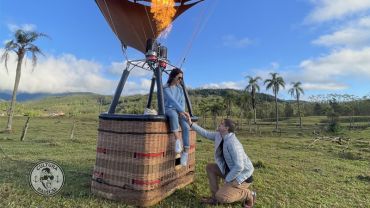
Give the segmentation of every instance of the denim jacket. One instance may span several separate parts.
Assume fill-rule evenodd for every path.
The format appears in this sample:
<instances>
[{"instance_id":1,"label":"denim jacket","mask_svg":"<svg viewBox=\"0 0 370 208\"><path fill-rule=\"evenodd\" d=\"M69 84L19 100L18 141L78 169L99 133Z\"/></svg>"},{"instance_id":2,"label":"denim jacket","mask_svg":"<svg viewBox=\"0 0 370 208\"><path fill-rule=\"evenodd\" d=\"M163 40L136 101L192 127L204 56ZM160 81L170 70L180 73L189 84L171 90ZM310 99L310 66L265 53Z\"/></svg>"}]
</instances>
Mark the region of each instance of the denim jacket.
<instances>
[{"instance_id":1,"label":"denim jacket","mask_svg":"<svg viewBox=\"0 0 370 208\"><path fill-rule=\"evenodd\" d=\"M167 84L163 86L164 98L164 104L166 109L176 109L176 111L180 113L185 111L185 98L184 94L183 89L181 86L181 85L170 86Z\"/></svg>"},{"instance_id":2,"label":"denim jacket","mask_svg":"<svg viewBox=\"0 0 370 208\"><path fill-rule=\"evenodd\" d=\"M235 180L240 184L243 182L253 174L254 168L252 162L246 154L244 150L242 145L237 138L234 133L229 133L225 136L224 140L223 151L224 158L222 158L220 149L219 148L222 138L221 134L218 132L211 132L206 130L194 123L191 128L204 137L215 142L214 151L214 155L216 163L220 169L223 175L225 175L226 163L230 170L228 173L226 173L225 181L228 182Z\"/></svg>"}]
</instances>

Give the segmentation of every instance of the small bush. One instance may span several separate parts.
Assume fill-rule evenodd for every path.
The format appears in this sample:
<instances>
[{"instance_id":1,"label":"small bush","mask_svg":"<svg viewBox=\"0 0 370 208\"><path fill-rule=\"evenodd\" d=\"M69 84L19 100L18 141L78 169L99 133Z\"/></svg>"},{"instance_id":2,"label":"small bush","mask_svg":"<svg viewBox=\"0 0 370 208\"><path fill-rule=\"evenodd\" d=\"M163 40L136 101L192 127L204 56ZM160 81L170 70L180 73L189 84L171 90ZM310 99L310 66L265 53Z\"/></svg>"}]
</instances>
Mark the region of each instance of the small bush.
<instances>
[{"instance_id":1,"label":"small bush","mask_svg":"<svg viewBox=\"0 0 370 208\"><path fill-rule=\"evenodd\" d=\"M340 153L340 157L344 159L353 160L359 160L363 158L358 154L356 154L352 152L344 152L344 151Z\"/></svg>"},{"instance_id":2,"label":"small bush","mask_svg":"<svg viewBox=\"0 0 370 208\"><path fill-rule=\"evenodd\" d=\"M337 133L339 133L341 130L342 129L340 123L337 121L335 120L329 123L327 128L328 132Z\"/></svg>"},{"instance_id":3,"label":"small bush","mask_svg":"<svg viewBox=\"0 0 370 208\"><path fill-rule=\"evenodd\" d=\"M256 169L265 168L266 168L266 166L263 161L258 160L257 162L253 163L253 165Z\"/></svg>"}]
</instances>

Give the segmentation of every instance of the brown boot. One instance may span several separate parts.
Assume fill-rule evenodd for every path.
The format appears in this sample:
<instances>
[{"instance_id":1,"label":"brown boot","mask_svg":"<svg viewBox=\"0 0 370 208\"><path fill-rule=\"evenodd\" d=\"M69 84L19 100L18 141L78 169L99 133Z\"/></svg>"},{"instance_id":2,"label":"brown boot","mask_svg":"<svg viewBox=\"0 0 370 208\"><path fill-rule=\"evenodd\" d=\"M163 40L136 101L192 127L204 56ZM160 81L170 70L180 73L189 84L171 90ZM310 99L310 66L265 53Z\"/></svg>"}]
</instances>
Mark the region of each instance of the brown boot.
<instances>
[{"instance_id":1,"label":"brown boot","mask_svg":"<svg viewBox=\"0 0 370 208\"><path fill-rule=\"evenodd\" d=\"M252 191L252 198L251 200L245 199L243 203L242 202L242 207L245 208L251 208L255 205L256 199L256 192Z\"/></svg>"}]
</instances>

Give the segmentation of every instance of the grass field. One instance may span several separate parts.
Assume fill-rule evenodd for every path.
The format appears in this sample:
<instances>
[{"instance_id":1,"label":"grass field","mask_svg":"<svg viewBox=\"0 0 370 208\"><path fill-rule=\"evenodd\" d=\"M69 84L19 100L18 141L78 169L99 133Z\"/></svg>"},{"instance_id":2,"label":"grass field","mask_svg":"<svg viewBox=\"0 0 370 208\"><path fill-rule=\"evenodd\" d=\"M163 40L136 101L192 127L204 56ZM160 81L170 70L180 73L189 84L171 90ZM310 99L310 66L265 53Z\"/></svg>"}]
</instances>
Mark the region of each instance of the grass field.
<instances>
[{"instance_id":1,"label":"grass field","mask_svg":"<svg viewBox=\"0 0 370 208\"><path fill-rule=\"evenodd\" d=\"M312 125L305 127L306 131L301 132L288 125L291 121L282 122L283 134L271 134L272 125L265 124L260 132L249 133L248 129L237 133L247 153L254 163L256 168L254 174L255 181L251 188L257 191L257 202L256 207L370 207L370 128L356 131L345 131L341 133L343 137L349 137L349 141L341 144L327 140L315 140L309 132L315 129L314 124L319 122L319 118L303 118ZM73 121L71 118L57 118L37 117L31 118L27 136L23 142L19 141L26 117L15 117L13 134L0 133L0 207L126 207L131 207L120 203L95 197L90 192L90 181L93 166L95 162L96 152L97 127L98 122L97 117L77 117L74 139L69 139ZM204 168L208 161L213 161L213 143L198 137L197 142L196 165L196 182L176 192L155 207L201 207L200 198L209 195L208 183ZM53 197L43 197L36 194L29 186L29 172L35 163L41 160L54 160L63 167L66 178L66 182L61 192ZM0 128L5 127L6 117L0 117ZM240 203L235 203L218 207L240 207Z\"/></svg>"}]
</instances>

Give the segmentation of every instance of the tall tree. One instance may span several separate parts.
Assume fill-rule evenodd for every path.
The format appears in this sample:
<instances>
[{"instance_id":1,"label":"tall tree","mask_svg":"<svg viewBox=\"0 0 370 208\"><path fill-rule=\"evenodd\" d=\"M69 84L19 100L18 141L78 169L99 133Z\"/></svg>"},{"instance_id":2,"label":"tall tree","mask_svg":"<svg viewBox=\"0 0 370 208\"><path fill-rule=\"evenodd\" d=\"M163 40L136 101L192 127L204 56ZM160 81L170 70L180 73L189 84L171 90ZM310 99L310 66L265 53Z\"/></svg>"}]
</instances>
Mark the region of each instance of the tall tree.
<instances>
[{"instance_id":1,"label":"tall tree","mask_svg":"<svg viewBox=\"0 0 370 208\"><path fill-rule=\"evenodd\" d=\"M12 131L12 124L18 88L20 81L22 68L22 64L24 57L29 53L32 57L32 65L34 69L37 63L37 55L42 53L39 47L34 44L37 39L41 37L47 37L45 34L32 31L26 31L19 29L14 33L14 39L9 41L5 43L5 50L1 57L1 62L4 61L5 67L8 73L7 61L8 63L9 55L12 52L16 53L17 57L17 63L15 81L13 90L12 94L12 98L10 107L8 111L8 120L7 124L6 131Z\"/></svg>"},{"instance_id":2,"label":"tall tree","mask_svg":"<svg viewBox=\"0 0 370 208\"><path fill-rule=\"evenodd\" d=\"M207 123L206 120L206 114L209 110L208 100L204 99L205 100L201 100L201 102L200 102L198 107L199 107L200 114L202 115L202 125L205 125Z\"/></svg>"},{"instance_id":3,"label":"tall tree","mask_svg":"<svg viewBox=\"0 0 370 208\"><path fill-rule=\"evenodd\" d=\"M238 125L242 130L243 124L242 119L244 115L245 118L249 117L247 115L248 110L249 96L249 95L245 93L242 94L236 98L235 103L238 107L239 105L239 125Z\"/></svg>"},{"instance_id":4,"label":"tall tree","mask_svg":"<svg viewBox=\"0 0 370 208\"><path fill-rule=\"evenodd\" d=\"M292 97L296 98L298 109L299 120L300 128L302 128L302 120L300 108L300 95L305 93L304 92L304 91L302 87L301 88L302 83L298 81L299 82L292 82L292 88L290 88L288 92Z\"/></svg>"},{"instance_id":5,"label":"tall tree","mask_svg":"<svg viewBox=\"0 0 370 208\"><path fill-rule=\"evenodd\" d=\"M215 100L210 100L210 103L208 105L208 109L211 113L212 114L213 124L216 129L217 127L217 116L221 115L223 110L224 110L226 106L218 99L213 99Z\"/></svg>"},{"instance_id":6,"label":"tall tree","mask_svg":"<svg viewBox=\"0 0 370 208\"><path fill-rule=\"evenodd\" d=\"M235 91L227 90L225 93L224 98L223 96L225 107L226 105L226 115L228 119L231 116L232 112L232 105L236 100L237 95L233 92Z\"/></svg>"},{"instance_id":7,"label":"tall tree","mask_svg":"<svg viewBox=\"0 0 370 208\"><path fill-rule=\"evenodd\" d=\"M249 79L248 84L245 89L245 90L249 92L251 96L252 107L254 115L254 124L256 124L256 93L259 92L260 88L258 84L258 80L262 80L261 79L259 76L255 77L247 76L248 77L245 77Z\"/></svg>"},{"instance_id":8,"label":"tall tree","mask_svg":"<svg viewBox=\"0 0 370 208\"><path fill-rule=\"evenodd\" d=\"M278 109L277 96L280 89L280 86L284 88L285 88L285 82L281 76L280 77L278 73L270 73L271 77L270 79L266 79L264 82L264 83L266 86L266 90L272 89L273 92L275 97L275 108L276 124L275 128L277 131L279 122L278 119Z\"/></svg>"},{"instance_id":9,"label":"tall tree","mask_svg":"<svg viewBox=\"0 0 370 208\"><path fill-rule=\"evenodd\" d=\"M290 102L286 102L285 105L284 114L285 112L285 117L288 118L292 117L294 114L294 110L291 103Z\"/></svg>"}]
</instances>

